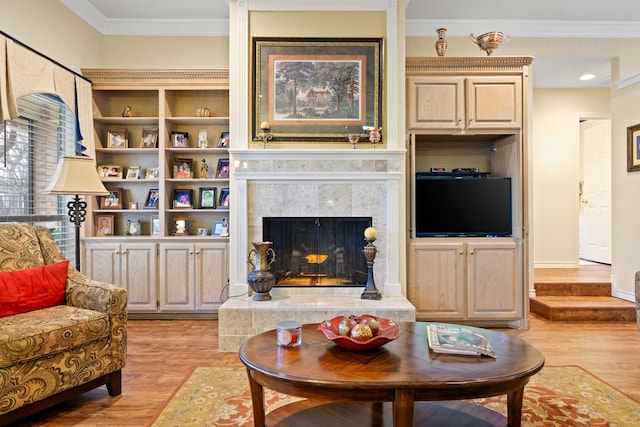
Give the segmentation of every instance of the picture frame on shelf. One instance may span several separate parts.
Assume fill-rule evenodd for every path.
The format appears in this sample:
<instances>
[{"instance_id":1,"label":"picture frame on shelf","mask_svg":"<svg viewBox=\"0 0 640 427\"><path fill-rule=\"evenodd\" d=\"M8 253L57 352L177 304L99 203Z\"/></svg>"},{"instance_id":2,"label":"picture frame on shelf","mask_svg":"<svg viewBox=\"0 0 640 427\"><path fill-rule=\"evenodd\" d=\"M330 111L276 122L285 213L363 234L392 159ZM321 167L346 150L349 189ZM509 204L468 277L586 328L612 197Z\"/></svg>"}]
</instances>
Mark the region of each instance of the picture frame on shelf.
<instances>
[{"instance_id":1,"label":"picture frame on shelf","mask_svg":"<svg viewBox=\"0 0 640 427\"><path fill-rule=\"evenodd\" d=\"M218 159L218 163L216 173L216 178L220 179L224 179L229 178L229 159Z\"/></svg>"},{"instance_id":2,"label":"picture frame on shelf","mask_svg":"<svg viewBox=\"0 0 640 427\"><path fill-rule=\"evenodd\" d=\"M152 215L150 220L151 226L151 235L160 235L160 220L159 215Z\"/></svg>"},{"instance_id":3,"label":"picture frame on shelf","mask_svg":"<svg viewBox=\"0 0 640 427\"><path fill-rule=\"evenodd\" d=\"M225 131L221 133L217 146L217 148L228 148L229 146L229 131Z\"/></svg>"},{"instance_id":4,"label":"picture frame on shelf","mask_svg":"<svg viewBox=\"0 0 640 427\"><path fill-rule=\"evenodd\" d=\"M222 232L222 228L223 222L221 221L214 221L212 227L212 236L220 236Z\"/></svg>"},{"instance_id":5,"label":"picture frame on shelf","mask_svg":"<svg viewBox=\"0 0 640 427\"><path fill-rule=\"evenodd\" d=\"M107 148L122 149L128 148L128 133L127 129L108 129L107 136Z\"/></svg>"},{"instance_id":6,"label":"picture frame on shelf","mask_svg":"<svg viewBox=\"0 0 640 427\"><path fill-rule=\"evenodd\" d=\"M109 179L122 179L123 175L122 166L118 165L98 165L97 170L99 175L102 180Z\"/></svg>"},{"instance_id":7,"label":"picture frame on shelf","mask_svg":"<svg viewBox=\"0 0 640 427\"><path fill-rule=\"evenodd\" d=\"M141 234L141 221L138 219L129 219L131 220L127 220L125 234L129 236L140 236Z\"/></svg>"},{"instance_id":8,"label":"picture frame on shelf","mask_svg":"<svg viewBox=\"0 0 640 427\"><path fill-rule=\"evenodd\" d=\"M173 204L173 208L176 209L193 208L193 190L189 189L175 189L174 192Z\"/></svg>"},{"instance_id":9,"label":"picture frame on shelf","mask_svg":"<svg viewBox=\"0 0 640 427\"><path fill-rule=\"evenodd\" d=\"M114 215L110 214L95 214L95 235L100 237L105 236L114 236Z\"/></svg>"},{"instance_id":10,"label":"picture frame on shelf","mask_svg":"<svg viewBox=\"0 0 640 427\"><path fill-rule=\"evenodd\" d=\"M251 136L253 141L262 141L261 123L270 122L273 140L281 141L344 142L344 125L382 128L383 96L383 38L277 38L257 37L253 39L252 78L252 117ZM305 100L299 100L294 111L299 112L294 116L284 114L280 111L292 111L284 106L290 99L285 93L287 87L286 82L300 69L310 70L306 81L315 83L304 92L315 95L313 105L303 105ZM345 82L329 94L329 80ZM336 103L335 91L344 94L343 102Z\"/></svg>"},{"instance_id":11,"label":"picture frame on shelf","mask_svg":"<svg viewBox=\"0 0 640 427\"><path fill-rule=\"evenodd\" d=\"M208 188L199 188L199 202L198 209L216 209L216 202L217 188L213 187Z\"/></svg>"},{"instance_id":12,"label":"picture frame on shelf","mask_svg":"<svg viewBox=\"0 0 640 427\"><path fill-rule=\"evenodd\" d=\"M122 199L123 193L122 188L107 188L109 194L105 196L100 196L100 209L113 209L115 210L123 208L123 203Z\"/></svg>"},{"instance_id":13,"label":"picture frame on shelf","mask_svg":"<svg viewBox=\"0 0 640 427\"><path fill-rule=\"evenodd\" d=\"M159 189L150 189L146 198L144 206L144 209L158 209L159 207L159 200L160 198Z\"/></svg>"},{"instance_id":14,"label":"picture frame on shelf","mask_svg":"<svg viewBox=\"0 0 640 427\"><path fill-rule=\"evenodd\" d=\"M193 163L193 159L181 158L177 158L174 160L173 173L173 178L180 179L188 179L193 178L193 171L192 167Z\"/></svg>"},{"instance_id":15,"label":"picture frame on shelf","mask_svg":"<svg viewBox=\"0 0 640 427\"><path fill-rule=\"evenodd\" d=\"M158 128L145 128L142 132L141 142L140 144L140 148L157 148L158 132Z\"/></svg>"},{"instance_id":16,"label":"picture frame on shelf","mask_svg":"<svg viewBox=\"0 0 640 427\"><path fill-rule=\"evenodd\" d=\"M129 210L138 210L138 202L129 202Z\"/></svg>"},{"instance_id":17,"label":"picture frame on shelf","mask_svg":"<svg viewBox=\"0 0 640 427\"><path fill-rule=\"evenodd\" d=\"M149 180L152 179L159 179L160 173L160 172L159 168L147 168L146 171L145 179Z\"/></svg>"},{"instance_id":18,"label":"picture frame on shelf","mask_svg":"<svg viewBox=\"0 0 640 427\"><path fill-rule=\"evenodd\" d=\"M217 209L229 209L230 197L230 193L229 188L223 188L221 191Z\"/></svg>"},{"instance_id":19,"label":"picture frame on shelf","mask_svg":"<svg viewBox=\"0 0 640 427\"><path fill-rule=\"evenodd\" d=\"M189 136L188 132L179 132L173 131L175 132L171 132L171 144L173 148L188 148L189 146Z\"/></svg>"},{"instance_id":20,"label":"picture frame on shelf","mask_svg":"<svg viewBox=\"0 0 640 427\"><path fill-rule=\"evenodd\" d=\"M627 127L627 172L640 171L640 124L638 124L633 126Z\"/></svg>"},{"instance_id":21,"label":"picture frame on shelf","mask_svg":"<svg viewBox=\"0 0 640 427\"><path fill-rule=\"evenodd\" d=\"M135 180L139 179L141 166L129 166L126 177L127 180Z\"/></svg>"},{"instance_id":22,"label":"picture frame on shelf","mask_svg":"<svg viewBox=\"0 0 640 427\"><path fill-rule=\"evenodd\" d=\"M174 218L174 235L177 236L182 236L189 235L188 228L188 223L187 218Z\"/></svg>"}]
</instances>

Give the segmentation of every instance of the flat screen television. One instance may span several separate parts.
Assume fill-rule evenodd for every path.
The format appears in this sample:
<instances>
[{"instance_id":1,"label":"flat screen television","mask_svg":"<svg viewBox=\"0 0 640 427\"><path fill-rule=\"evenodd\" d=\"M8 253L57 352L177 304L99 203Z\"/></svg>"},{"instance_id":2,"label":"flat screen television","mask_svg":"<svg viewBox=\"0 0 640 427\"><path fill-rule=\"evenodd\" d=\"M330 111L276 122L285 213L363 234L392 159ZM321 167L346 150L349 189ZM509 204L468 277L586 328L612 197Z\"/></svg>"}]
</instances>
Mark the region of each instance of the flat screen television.
<instances>
[{"instance_id":1,"label":"flat screen television","mask_svg":"<svg viewBox=\"0 0 640 427\"><path fill-rule=\"evenodd\" d=\"M415 205L416 237L491 236L510 236L512 232L512 205L511 178L442 176L431 176L427 174L416 174L415 191L416 201Z\"/></svg>"}]
</instances>

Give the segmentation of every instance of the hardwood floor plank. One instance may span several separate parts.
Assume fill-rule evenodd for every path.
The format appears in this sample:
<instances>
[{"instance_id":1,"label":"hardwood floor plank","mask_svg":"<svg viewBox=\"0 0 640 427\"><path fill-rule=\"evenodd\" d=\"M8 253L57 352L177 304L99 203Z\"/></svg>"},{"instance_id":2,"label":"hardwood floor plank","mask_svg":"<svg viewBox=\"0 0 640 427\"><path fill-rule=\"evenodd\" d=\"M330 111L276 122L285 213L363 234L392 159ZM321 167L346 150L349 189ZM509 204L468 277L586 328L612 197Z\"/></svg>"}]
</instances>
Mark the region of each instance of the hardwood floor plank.
<instances>
[{"instance_id":1,"label":"hardwood floor plank","mask_svg":"<svg viewBox=\"0 0 640 427\"><path fill-rule=\"evenodd\" d=\"M87 427L91 426L132 427L146 426L151 422L194 368L201 366L242 366L236 353L218 353L217 320L130 320L128 328L128 361L123 373L123 395L109 398L105 387L92 391L31 417L15 425L26 426ZM530 330L500 329L500 331L522 338L536 346L544 353L547 365L578 365L640 402L640 365L637 360L637 355L640 350L640 334L635 324L627 323L579 323L551 322L532 316Z\"/></svg>"}]
</instances>

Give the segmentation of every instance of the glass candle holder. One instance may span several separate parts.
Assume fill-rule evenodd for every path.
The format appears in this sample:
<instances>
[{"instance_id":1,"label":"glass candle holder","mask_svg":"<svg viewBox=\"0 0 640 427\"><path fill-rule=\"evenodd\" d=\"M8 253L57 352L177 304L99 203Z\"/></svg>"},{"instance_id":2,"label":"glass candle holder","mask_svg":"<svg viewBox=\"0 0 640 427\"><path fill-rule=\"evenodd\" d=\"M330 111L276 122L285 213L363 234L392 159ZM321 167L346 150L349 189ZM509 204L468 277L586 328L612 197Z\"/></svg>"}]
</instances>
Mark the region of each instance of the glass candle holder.
<instances>
[{"instance_id":1,"label":"glass candle holder","mask_svg":"<svg viewBox=\"0 0 640 427\"><path fill-rule=\"evenodd\" d=\"M276 324L277 339L278 345L282 347L296 347L300 345L302 340L301 333L302 323L295 321L281 321Z\"/></svg>"}]
</instances>

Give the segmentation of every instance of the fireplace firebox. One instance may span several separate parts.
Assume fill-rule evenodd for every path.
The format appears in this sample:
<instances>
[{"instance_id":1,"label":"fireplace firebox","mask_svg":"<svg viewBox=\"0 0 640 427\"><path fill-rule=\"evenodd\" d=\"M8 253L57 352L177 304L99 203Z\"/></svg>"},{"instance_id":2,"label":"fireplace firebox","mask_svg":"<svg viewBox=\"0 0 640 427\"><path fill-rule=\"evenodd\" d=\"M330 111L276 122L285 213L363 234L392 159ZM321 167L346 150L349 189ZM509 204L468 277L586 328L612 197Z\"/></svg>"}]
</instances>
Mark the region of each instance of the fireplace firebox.
<instances>
[{"instance_id":1,"label":"fireplace firebox","mask_svg":"<svg viewBox=\"0 0 640 427\"><path fill-rule=\"evenodd\" d=\"M365 244L363 233L366 228L372 225L372 217L263 217L263 240L272 242L276 255L276 260L270 268L275 277L275 286L286 287L330 286L365 286L367 279L367 264L362 250Z\"/></svg>"}]
</instances>

